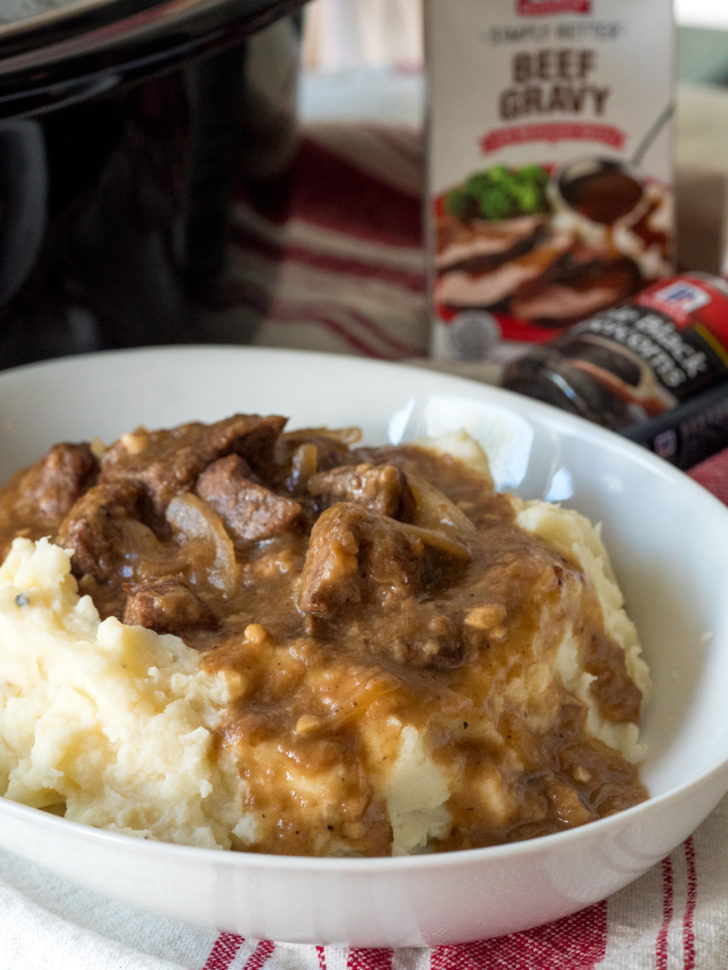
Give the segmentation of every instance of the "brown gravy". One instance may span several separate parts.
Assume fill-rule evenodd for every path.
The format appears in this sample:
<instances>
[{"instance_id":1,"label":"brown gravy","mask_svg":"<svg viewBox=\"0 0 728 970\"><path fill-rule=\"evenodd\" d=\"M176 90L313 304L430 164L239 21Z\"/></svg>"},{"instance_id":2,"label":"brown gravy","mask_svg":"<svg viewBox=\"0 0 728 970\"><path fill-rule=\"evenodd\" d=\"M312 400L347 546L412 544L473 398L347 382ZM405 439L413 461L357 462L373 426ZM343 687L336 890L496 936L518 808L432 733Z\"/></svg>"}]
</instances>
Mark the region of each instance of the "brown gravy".
<instances>
[{"instance_id":1,"label":"brown gravy","mask_svg":"<svg viewBox=\"0 0 728 970\"><path fill-rule=\"evenodd\" d=\"M243 808L255 821L257 835L245 848L286 854L389 854L393 832L379 777L399 755L400 725L414 725L426 740L427 753L448 777L450 826L428 846L437 851L496 844L554 832L616 812L647 797L635 766L586 732L586 707L567 693L555 671L557 647L568 631L577 639L580 663L595 677L591 693L601 717L613 722L637 722L642 695L627 675L623 651L606 635L599 599L578 568L515 523L511 501L458 459L412 446L354 449L345 435L320 430L288 433L267 426L219 423L178 432L138 432L115 443L98 462L59 447L0 490L0 539L4 552L14 535L50 535L74 549L72 562L82 591L92 595L101 613L178 634L199 652L202 666L236 672L241 690L219 728L218 747L234 756L248 787ZM176 486L183 502L172 516L167 510ZM216 436L224 443L217 450L198 443ZM196 527L201 513L215 539Z\"/></svg>"},{"instance_id":2,"label":"brown gravy","mask_svg":"<svg viewBox=\"0 0 728 970\"><path fill-rule=\"evenodd\" d=\"M569 181L562 189L566 201L577 211L592 221L606 225L610 225L633 210L642 197L643 189L640 183L630 175L616 168L608 168L584 174Z\"/></svg>"}]
</instances>

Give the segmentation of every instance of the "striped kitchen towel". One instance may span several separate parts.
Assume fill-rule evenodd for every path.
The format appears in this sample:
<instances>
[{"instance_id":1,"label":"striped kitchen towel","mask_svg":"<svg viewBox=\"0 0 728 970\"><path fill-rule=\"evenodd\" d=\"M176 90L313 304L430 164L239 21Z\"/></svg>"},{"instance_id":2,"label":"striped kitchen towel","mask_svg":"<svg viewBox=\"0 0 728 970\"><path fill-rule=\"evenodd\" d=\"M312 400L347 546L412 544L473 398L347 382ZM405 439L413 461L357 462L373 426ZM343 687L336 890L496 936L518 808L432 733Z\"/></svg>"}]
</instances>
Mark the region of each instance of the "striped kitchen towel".
<instances>
[{"instance_id":1,"label":"striped kitchen towel","mask_svg":"<svg viewBox=\"0 0 728 970\"><path fill-rule=\"evenodd\" d=\"M200 328L202 340L349 353L383 359L413 358L427 355L429 323L426 308L421 202L422 186L421 132L414 129L371 124L318 123L308 125L302 133L294 166L285 176L268 185L241 185L233 208L227 276L209 297Z\"/></svg>"},{"instance_id":2,"label":"striped kitchen towel","mask_svg":"<svg viewBox=\"0 0 728 970\"><path fill-rule=\"evenodd\" d=\"M613 896L578 913L542 927L490 940L444 946L392 950L282 944L212 931L136 910L78 889L8 855L0 853L0 909L2 916L0 943L0 967L4 970L33 970L52 966L66 970L481 970L718 970L726 965L728 943L728 803L726 799L690 838L640 880Z\"/></svg>"}]
</instances>

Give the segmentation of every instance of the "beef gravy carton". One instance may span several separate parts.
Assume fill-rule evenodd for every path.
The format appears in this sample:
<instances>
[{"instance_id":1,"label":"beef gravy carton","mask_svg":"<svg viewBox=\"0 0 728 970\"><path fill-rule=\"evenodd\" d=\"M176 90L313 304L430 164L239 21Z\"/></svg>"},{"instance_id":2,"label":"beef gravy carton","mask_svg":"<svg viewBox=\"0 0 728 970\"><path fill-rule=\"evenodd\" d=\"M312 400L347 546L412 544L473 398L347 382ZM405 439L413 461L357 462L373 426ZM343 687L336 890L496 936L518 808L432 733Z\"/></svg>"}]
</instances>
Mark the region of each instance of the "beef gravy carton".
<instances>
[{"instance_id":1,"label":"beef gravy carton","mask_svg":"<svg viewBox=\"0 0 728 970\"><path fill-rule=\"evenodd\" d=\"M674 105L674 18L669 0L425 0L425 26L428 100L426 225L433 356L452 359L504 361L528 345L547 341L575 322L628 297L674 270L674 212L672 186L672 121Z\"/></svg>"}]
</instances>

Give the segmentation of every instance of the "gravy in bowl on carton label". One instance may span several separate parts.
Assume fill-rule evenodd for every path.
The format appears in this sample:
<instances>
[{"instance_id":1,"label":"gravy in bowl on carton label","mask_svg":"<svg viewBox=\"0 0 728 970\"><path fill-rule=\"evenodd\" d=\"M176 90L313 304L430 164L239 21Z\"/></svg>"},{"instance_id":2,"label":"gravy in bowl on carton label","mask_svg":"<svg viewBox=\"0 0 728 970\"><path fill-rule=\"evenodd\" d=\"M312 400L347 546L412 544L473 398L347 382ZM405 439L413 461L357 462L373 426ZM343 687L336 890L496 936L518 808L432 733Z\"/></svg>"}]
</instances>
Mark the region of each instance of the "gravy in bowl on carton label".
<instances>
[{"instance_id":1,"label":"gravy in bowl on carton label","mask_svg":"<svg viewBox=\"0 0 728 970\"><path fill-rule=\"evenodd\" d=\"M527 344L548 340L570 325L633 294L672 271L674 240L671 141L674 83L674 22L670 0L545 0L428 0L426 11L429 116L427 210L429 288L433 323L432 353L437 357L504 360Z\"/></svg>"}]
</instances>

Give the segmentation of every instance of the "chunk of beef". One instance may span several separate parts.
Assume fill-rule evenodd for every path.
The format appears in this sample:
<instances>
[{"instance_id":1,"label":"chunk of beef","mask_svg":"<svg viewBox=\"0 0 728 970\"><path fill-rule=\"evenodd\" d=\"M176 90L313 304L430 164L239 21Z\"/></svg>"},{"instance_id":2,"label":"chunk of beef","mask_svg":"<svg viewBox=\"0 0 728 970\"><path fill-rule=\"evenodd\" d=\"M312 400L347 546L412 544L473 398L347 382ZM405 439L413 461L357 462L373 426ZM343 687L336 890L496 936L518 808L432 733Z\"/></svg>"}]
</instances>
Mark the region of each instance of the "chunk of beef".
<instances>
[{"instance_id":1,"label":"chunk of beef","mask_svg":"<svg viewBox=\"0 0 728 970\"><path fill-rule=\"evenodd\" d=\"M102 460L100 481L130 480L141 483L151 496L155 512L161 516L172 496L192 490L199 475L214 460L234 452L242 456L255 467L269 461L275 441L284 427L285 419L277 416L236 415L209 425L197 422L186 424L173 429L148 432L143 429L133 434L122 436L105 454Z\"/></svg>"},{"instance_id":2,"label":"chunk of beef","mask_svg":"<svg viewBox=\"0 0 728 970\"><path fill-rule=\"evenodd\" d=\"M93 480L98 471L98 462L87 443L60 443L55 445L35 464L24 473L20 484L19 493L25 503L43 518L53 521L61 519Z\"/></svg>"},{"instance_id":3,"label":"chunk of beef","mask_svg":"<svg viewBox=\"0 0 728 970\"><path fill-rule=\"evenodd\" d=\"M313 527L301 577L298 604L301 611L323 621L346 620L347 606L364 602L380 613L383 622L370 625L369 649L387 655L396 661L414 666L455 666L461 661L464 648L459 632L434 603L424 604L422 600L433 568L433 559L450 558L445 550L426 544L420 531L403 525L388 517L368 510L355 503L334 504L320 515ZM347 636L339 631L340 641L345 642Z\"/></svg>"},{"instance_id":4,"label":"chunk of beef","mask_svg":"<svg viewBox=\"0 0 728 970\"><path fill-rule=\"evenodd\" d=\"M395 522L355 504L340 502L325 510L314 524L302 572L298 606L305 612L320 615L332 615L350 603L371 602L383 607L391 607L421 588L420 579L425 549L424 543L402 531Z\"/></svg>"},{"instance_id":5,"label":"chunk of beef","mask_svg":"<svg viewBox=\"0 0 728 970\"><path fill-rule=\"evenodd\" d=\"M216 623L214 615L198 595L177 577L167 576L154 581L137 584L129 588L122 622L133 625L140 625L160 633L172 633L183 636L186 630L204 627L214 627Z\"/></svg>"},{"instance_id":6,"label":"chunk of beef","mask_svg":"<svg viewBox=\"0 0 728 970\"><path fill-rule=\"evenodd\" d=\"M60 525L56 539L57 543L72 551L72 566L74 574L78 576L86 574L103 583L113 578L132 549L132 538L139 539L142 533L147 533L150 540L154 540L156 536L142 522L148 501L142 488L133 482L118 481L100 483L92 487L76 502ZM127 528L132 522L132 529Z\"/></svg>"},{"instance_id":7,"label":"chunk of beef","mask_svg":"<svg viewBox=\"0 0 728 970\"><path fill-rule=\"evenodd\" d=\"M196 486L196 493L209 504L220 517L233 538L247 542L267 539L301 526L303 519L302 509L298 502L284 496L280 496L250 478L250 465L237 454L231 454L210 464L200 476Z\"/></svg>"},{"instance_id":8,"label":"chunk of beef","mask_svg":"<svg viewBox=\"0 0 728 970\"><path fill-rule=\"evenodd\" d=\"M345 465L312 475L308 482L308 491L317 501L320 507L326 507L341 501L351 502L383 515L399 518L403 506L406 502L407 490L406 480L402 472L392 464L374 465L367 462L356 465Z\"/></svg>"}]
</instances>

